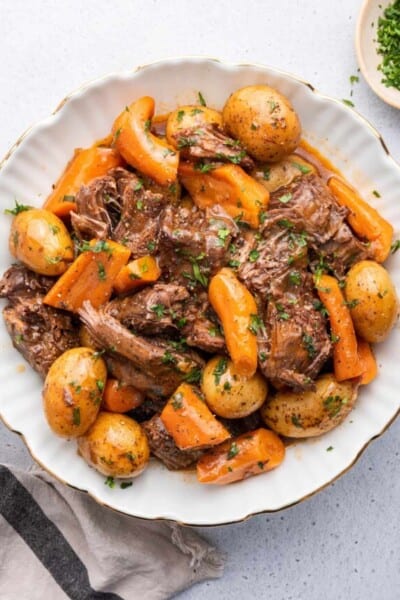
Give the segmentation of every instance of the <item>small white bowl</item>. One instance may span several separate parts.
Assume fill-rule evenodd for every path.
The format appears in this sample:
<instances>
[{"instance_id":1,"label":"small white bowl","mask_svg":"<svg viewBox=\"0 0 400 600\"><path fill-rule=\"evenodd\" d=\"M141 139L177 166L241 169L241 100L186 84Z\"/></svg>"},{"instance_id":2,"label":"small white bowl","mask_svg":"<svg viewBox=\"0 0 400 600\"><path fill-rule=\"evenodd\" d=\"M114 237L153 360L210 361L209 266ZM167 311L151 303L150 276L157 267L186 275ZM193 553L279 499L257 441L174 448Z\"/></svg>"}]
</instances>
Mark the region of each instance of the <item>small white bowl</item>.
<instances>
[{"instance_id":1,"label":"small white bowl","mask_svg":"<svg viewBox=\"0 0 400 600\"><path fill-rule=\"evenodd\" d=\"M394 0L365 0L360 11L357 23L355 42L358 61L361 71L365 79L374 92L386 103L396 108L400 109L400 91L393 87L387 87L382 82L382 72L377 68L382 61L382 56L378 54L377 49L378 45L377 40L377 29L379 17L383 15L384 11Z\"/></svg>"},{"instance_id":2,"label":"small white bowl","mask_svg":"<svg viewBox=\"0 0 400 600\"><path fill-rule=\"evenodd\" d=\"M50 431L43 414L41 396L43 382L14 348L0 316L0 416L9 427L22 435L35 460L56 477L70 486L86 491L100 503L127 514L149 519L165 518L189 524L209 525L233 522L263 511L275 511L305 499L328 484L351 467L371 440L381 434L396 416L400 408L398 350L400 346L400 328L396 326L388 340L375 348L380 371L374 383L361 388L355 409L339 427L318 438L298 441L288 447L286 459L279 468L268 473L228 486L207 486L199 484L193 472L170 472L156 460L126 491L117 486L113 490L104 484L105 478L87 465L77 454L75 443L57 437ZM20 203L40 206L76 147L84 147L107 135L116 115L135 98L147 94L156 99L158 113L165 113L178 105L195 103L200 90L211 107L221 108L230 93L241 86L264 83L274 86L290 98L301 119L304 137L337 166L366 200L371 201L394 226L397 233L400 229L400 167L391 158L379 134L354 110L315 91L312 85L273 68L252 64L235 65L204 58L182 58L162 61L127 72L108 76L84 86L66 98L52 115L34 127L17 142L0 165L0 196L3 208L13 206L15 197ZM0 211L0 274L13 262L7 247L11 218ZM400 291L400 258L397 254L388 260L387 265L396 286ZM373 190L379 190L379 200L373 194Z\"/></svg>"}]
</instances>

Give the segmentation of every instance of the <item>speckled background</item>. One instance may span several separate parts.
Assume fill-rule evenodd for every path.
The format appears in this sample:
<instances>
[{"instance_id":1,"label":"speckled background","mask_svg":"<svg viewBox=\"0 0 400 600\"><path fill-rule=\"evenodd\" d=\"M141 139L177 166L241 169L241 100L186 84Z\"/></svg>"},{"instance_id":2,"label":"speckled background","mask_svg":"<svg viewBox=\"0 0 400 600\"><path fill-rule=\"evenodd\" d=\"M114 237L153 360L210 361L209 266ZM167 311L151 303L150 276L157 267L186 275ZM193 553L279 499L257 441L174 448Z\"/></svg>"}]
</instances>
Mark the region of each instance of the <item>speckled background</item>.
<instances>
[{"instance_id":1,"label":"speckled background","mask_svg":"<svg viewBox=\"0 0 400 600\"><path fill-rule=\"evenodd\" d=\"M233 61L266 63L297 74L328 95L340 98L350 98L349 76L357 73L354 45L355 26L361 0L246 0L203 0L197 4L183 0L113 0L60 1L52 0L0 0L0 157L30 124L48 115L64 95L88 79L164 57L188 54L203 54ZM199 598L241 600L255 598L278 600L397 600L400 596L400 460L399 449L400 423L398 419L380 439L372 443L352 469L336 482L312 498L283 512L255 517L244 523L223 527L202 529L202 534L217 545L227 556L226 574L219 580L201 584L181 594L178 600L194 600ZM400 113L379 101L360 77L352 97L357 109L379 129L394 157L400 161ZM23 466L30 464L30 458L20 439L0 425L0 461Z\"/></svg>"}]
</instances>

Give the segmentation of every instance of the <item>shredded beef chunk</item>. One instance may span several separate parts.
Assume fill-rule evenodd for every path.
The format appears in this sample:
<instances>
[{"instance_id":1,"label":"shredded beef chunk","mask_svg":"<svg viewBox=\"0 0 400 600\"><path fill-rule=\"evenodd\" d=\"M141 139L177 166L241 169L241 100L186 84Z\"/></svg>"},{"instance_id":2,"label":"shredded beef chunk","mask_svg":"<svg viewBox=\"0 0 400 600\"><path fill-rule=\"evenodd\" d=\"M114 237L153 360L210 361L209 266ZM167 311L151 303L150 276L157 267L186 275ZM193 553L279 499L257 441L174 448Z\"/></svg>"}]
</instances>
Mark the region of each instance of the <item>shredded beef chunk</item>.
<instances>
[{"instance_id":1,"label":"shredded beef chunk","mask_svg":"<svg viewBox=\"0 0 400 600\"><path fill-rule=\"evenodd\" d=\"M13 300L23 295L31 296L37 294L45 294L53 285L56 279L42 275L39 275L28 269L24 265L16 264L7 269L0 281L0 298L6 298Z\"/></svg>"},{"instance_id":2,"label":"shredded beef chunk","mask_svg":"<svg viewBox=\"0 0 400 600\"><path fill-rule=\"evenodd\" d=\"M127 246L135 258L153 253L157 249L160 215L168 200L167 196L144 189L143 182L135 175L123 168L116 168L108 173L115 178L121 205L121 215L119 223L115 228L112 236L114 240Z\"/></svg>"},{"instance_id":3,"label":"shredded beef chunk","mask_svg":"<svg viewBox=\"0 0 400 600\"><path fill-rule=\"evenodd\" d=\"M225 340L220 330L217 317L209 302L207 293L205 292L199 292L185 303L184 316L181 322L182 327L181 332L189 346L193 346L210 353L216 353L225 351Z\"/></svg>"},{"instance_id":4,"label":"shredded beef chunk","mask_svg":"<svg viewBox=\"0 0 400 600\"><path fill-rule=\"evenodd\" d=\"M236 224L223 209L217 206L212 209L204 211L196 207L183 207L177 208L169 206L165 209L161 223L159 245L159 263L167 280L178 282L192 290L199 287L206 287L208 283L208 278L224 265L228 248L233 235L238 231Z\"/></svg>"},{"instance_id":5,"label":"shredded beef chunk","mask_svg":"<svg viewBox=\"0 0 400 600\"><path fill-rule=\"evenodd\" d=\"M78 331L74 325L71 316L68 314L43 304L43 296L37 294L30 296L23 296L13 299L12 303L3 310L3 314L8 332L13 340L13 344L35 370L44 377L52 364L62 353L69 349L80 345Z\"/></svg>"},{"instance_id":6,"label":"shredded beef chunk","mask_svg":"<svg viewBox=\"0 0 400 600\"><path fill-rule=\"evenodd\" d=\"M169 396L183 380L192 381L197 380L204 365L204 361L198 354L191 350L181 351L164 340L154 338L148 339L133 334L117 320L101 310L96 311L87 300L79 311L79 315L97 342L103 347L129 360L133 371L142 378L134 382L133 379L128 382L126 378L118 378L132 384L140 390L157 396Z\"/></svg>"},{"instance_id":7,"label":"shredded beef chunk","mask_svg":"<svg viewBox=\"0 0 400 600\"><path fill-rule=\"evenodd\" d=\"M239 165L246 169L250 169L254 168L254 162L243 149L238 141L231 138L221 131L216 124L209 124L183 130L181 130L175 135L176 143L182 157L186 159L207 159L212 161L229 162Z\"/></svg>"},{"instance_id":8,"label":"shredded beef chunk","mask_svg":"<svg viewBox=\"0 0 400 600\"><path fill-rule=\"evenodd\" d=\"M109 208L116 202L117 194L117 190L114 178L109 176L95 178L89 185L82 185L76 196L76 203L77 207L76 212L71 211L71 224L78 239L84 239L88 240L94 238L102 240L110 237L113 223L111 217L112 212Z\"/></svg>"},{"instance_id":9,"label":"shredded beef chunk","mask_svg":"<svg viewBox=\"0 0 400 600\"><path fill-rule=\"evenodd\" d=\"M259 358L260 368L267 379L278 389L288 386L296 390L310 389L314 387L313 381L330 355L332 346L327 330L325 318L318 309L319 304L313 288L312 276L305 272L298 272L294 278L289 274L281 278L281 294L270 299L264 314L264 327L260 330L258 338Z\"/></svg>"},{"instance_id":10,"label":"shredded beef chunk","mask_svg":"<svg viewBox=\"0 0 400 600\"><path fill-rule=\"evenodd\" d=\"M186 468L193 464L201 455L202 451L181 451L176 445L173 439L166 430L161 420L160 416L156 414L148 421L142 423L147 436L152 454L161 460L170 470L174 470Z\"/></svg>"}]
</instances>

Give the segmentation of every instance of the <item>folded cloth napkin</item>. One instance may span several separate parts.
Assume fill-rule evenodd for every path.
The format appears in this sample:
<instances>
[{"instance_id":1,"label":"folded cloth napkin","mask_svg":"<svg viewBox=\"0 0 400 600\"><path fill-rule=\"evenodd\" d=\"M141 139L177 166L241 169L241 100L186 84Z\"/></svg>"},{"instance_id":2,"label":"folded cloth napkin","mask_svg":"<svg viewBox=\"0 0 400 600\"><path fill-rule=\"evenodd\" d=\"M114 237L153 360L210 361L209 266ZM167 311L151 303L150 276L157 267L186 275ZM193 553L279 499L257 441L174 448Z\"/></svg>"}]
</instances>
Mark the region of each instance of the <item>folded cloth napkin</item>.
<instances>
[{"instance_id":1,"label":"folded cloth napkin","mask_svg":"<svg viewBox=\"0 0 400 600\"><path fill-rule=\"evenodd\" d=\"M156 600L174 597L177 592L199 581L222 575L223 562L219 553L193 531L167 522L145 521L125 516L99 505L88 495L61 484L36 467L27 473L0 464L0 599L5 600L59 600L69 598L73 600Z\"/></svg>"}]
</instances>

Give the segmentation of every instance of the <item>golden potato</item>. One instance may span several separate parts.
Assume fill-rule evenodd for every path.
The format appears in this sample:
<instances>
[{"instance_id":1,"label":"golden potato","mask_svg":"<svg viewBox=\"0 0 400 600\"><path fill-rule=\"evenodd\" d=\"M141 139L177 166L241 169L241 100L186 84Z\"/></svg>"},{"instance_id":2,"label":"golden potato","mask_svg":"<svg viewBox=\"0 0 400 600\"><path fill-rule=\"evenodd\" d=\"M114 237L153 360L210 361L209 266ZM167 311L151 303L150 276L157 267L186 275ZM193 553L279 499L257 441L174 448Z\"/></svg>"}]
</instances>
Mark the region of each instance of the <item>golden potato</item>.
<instances>
[{"instance_id":1,"label":"golden potato","mask_svg":"<svg viewBox=\"0 0 400 600\"><path fill-rule=\"evenodd\" d=\"M317 389L303 392L281 391L267 401L261 409L261 416L268 427L277 433L287 437L300 438L313 437L325 433L340 424L351 410L357 397L357 385L349 381L337 382L333 374L324 374L315 381Z\"/></svg>"},{"instance_id":2,"label":"golden potato","mask_svg":"<svg viewBox=\"0 0 400 600\"><path fill-rule=\"evenodd\" d=\"M203 372L201 387L205 397L207 405L217 415L223 417L232 419L245 417L254 412L261 407L267 396L268 390L267 383L263 376L257 372L251 377L247 378L236 373L232 361L222 356L214 356L207 364Z\"/></svg>"},{"instance_id":3,"label":"golden potato","mask_svg":"<svg viewBox=\"0 0 400 600\"><path fill-rule=\"evenodd\" d=\"M9 247L11 254L36 273L52 276L61 275L67 268L74 257L73 244L70 236L64 224L55 214L43 209L29 209L16 215L12 223L9 238Z\"/></svg>"},{"instance_id":4,"label":"golden potato","mask_svg":"<svg viewBox=\"0 0 400 600\"><path fill-rule=\"evenodd\" d=\"M355 329L358 335L370 343L380 342L386 339L398 316L398 302L395 289L388 273L384 267L373 261L366 260L355 264L348 273L346 278L345 295L351 314Z\"/></svg>"},{"instance_id":5,"label":"golden potato","mask_svg":"<svg viewBox=\"0 0 400 600\"><path fill-rule=\"evenodd\" d=\"M57 358L50 368L45 380L43 392L43 400L45 415L49 425L53 432L62 437L77 437L83 434L94 422L99 411L107 375L106 365L103 359L95 354L94 350L84 347L78 347L67 351Z\"/></svg>"},{"instance_id":6,"label":"golden potato","mask_svg":"<svg viewBox=\"0 0 400 600\"><path fill-rule=\"evenodd\" d=\"M300 141L301 131L301 126L297 115L288 99L275 89L265 85L254 85L241 88L230 95L223 109L222 115L224 127L229 134L240 141L249 154L259 161L264 162L276 162L294 151Z\"/></svg>"},{"instance_id":7,"label":"golden potato","mask_svg":"<svg viewBox=\"0 0 400 600\"><path fill-rule=\"evenodd\" d=\"M100 412L96 421L86 433L78 439L78 447L80 453L87 463L104 475L121 478L130 478L135 477L143 471L149 460L150 452L147 438L141 426L134 420L127 416L121 414L105 412Z\"/></svg>"},{"instance_id":8,"label":"golden potato","mask_svg":"<svg viewBox=\"0 0 400 600\"><path fill-rule=\"evenodd\" d=\"M177 137L179 137L180 132L189 129L200 127L209 124L215 124L222 127L222 117L220 112L203 106L190 105L186 105L178 108L169 114L166 127L166 137L169 144L176 148L177 146Z\"/></svg>"},{"instance_id":9,"label":"golden potato","mask_svg":"<svg viewBox=\"0 0 400 600\"><path fill-rule=\"evenodd\" d=\"M297 155L291 155L276 163L268 165L264 164L256 167L250 174L253 177L258 181L271 193L282 187L286 186L299 177L316 171L315 167Z\"/></svg>"}]
</instances>

